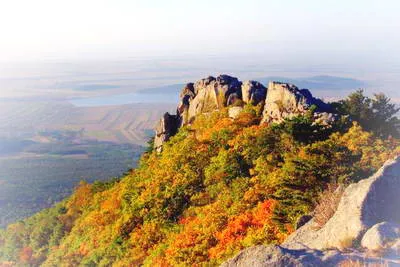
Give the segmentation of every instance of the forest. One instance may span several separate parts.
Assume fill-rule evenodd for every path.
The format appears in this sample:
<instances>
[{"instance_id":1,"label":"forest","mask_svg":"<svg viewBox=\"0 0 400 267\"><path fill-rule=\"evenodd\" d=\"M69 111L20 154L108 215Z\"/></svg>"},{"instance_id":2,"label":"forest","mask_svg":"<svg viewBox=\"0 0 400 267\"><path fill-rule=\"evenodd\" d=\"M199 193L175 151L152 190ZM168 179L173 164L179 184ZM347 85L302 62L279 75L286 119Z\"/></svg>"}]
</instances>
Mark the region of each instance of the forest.
<instances>
[{"instance_id":1,"label":"forest","mask_svg":"<svg viewBox=\"0 0 400 267\"><path fill-rule=\"evenodd\" d=\"M287 119L279 124L260 124L262 105L247 104L236 119L230 119L227 108L196 117L193 123L184 127L164 145L161 153L154 152L151 146L142 156L137 167L121 178L89 184L82 181L71 196L53 206L29 218L8 226L4 231L0 231L0 265L42 266L217 266L244 248L259 244L279 244L293 231L299 218L307 214L314 215L314 209L331 188L349 184L367 177L377 170L386 160L400 154L399 120L396 116L399 110L386 96L380 93L368 98L360 89L345 99L331 104L341 117L330 126L314 124L312 107L307 114Z\"/></svg>"}]
</instances>

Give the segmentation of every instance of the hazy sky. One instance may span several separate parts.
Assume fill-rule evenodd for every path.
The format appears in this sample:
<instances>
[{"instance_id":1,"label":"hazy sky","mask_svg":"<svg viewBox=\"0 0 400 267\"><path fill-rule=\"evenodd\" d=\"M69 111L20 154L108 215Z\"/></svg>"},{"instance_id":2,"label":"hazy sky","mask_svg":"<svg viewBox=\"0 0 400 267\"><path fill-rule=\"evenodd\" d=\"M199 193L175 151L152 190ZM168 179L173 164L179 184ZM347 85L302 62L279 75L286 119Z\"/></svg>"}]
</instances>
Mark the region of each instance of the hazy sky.
<instances>
[{"instance_id":1,"label":"hazy sky","mask_svg":"<svg viewBox=\"0 0 400 267\"><path fill-rule=\"evenodd\" d=\"M334 60L340 57L369 58L369 60L392 61L400 59L400 1L395 0L221 0L64 0L0 0L0 61L48 59L118 58L166 55L170 56L212 54L262 54L268 56L294 56L299 58L318 57Z\"/></svg>"}]
</instances>

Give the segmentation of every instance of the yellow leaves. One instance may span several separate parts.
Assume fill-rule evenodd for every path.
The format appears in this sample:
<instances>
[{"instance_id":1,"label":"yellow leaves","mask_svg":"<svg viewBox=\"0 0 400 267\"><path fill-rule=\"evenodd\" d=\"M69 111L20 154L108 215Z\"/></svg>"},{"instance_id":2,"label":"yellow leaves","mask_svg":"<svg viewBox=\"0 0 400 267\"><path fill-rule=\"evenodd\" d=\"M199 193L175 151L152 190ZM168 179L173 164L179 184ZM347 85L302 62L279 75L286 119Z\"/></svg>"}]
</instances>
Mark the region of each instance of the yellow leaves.
<instances>
[{"instance_id":1,"label":"yellow leaves","mask_svg":"<svg viewBox=\"0 0 400 267\"><path fill-rule=\"evenodd\" d=\"M359 151L361 147L370 146L372 145L372 134L364 131L358 123L354 122L352 127L351 127L347 133L340 137L340 139L351 151L355 152Z\"/></svg>"},{"instance_id":2,"label":"yellow leaves","mask_svg":"<svg viewBox=\"0 0 400 267\"><path fill-rule=\"evenodd\" d=\"M76 189L72 197L68 202L67 206L69 210L78 210L82 209L87 206L90 202L92 194L91 191L91 185L85 182L81 181L77 188Z\"/></svg>"},{"instance_id":3,"label":"yellow leaves","mask_svg":"<svg viewBox=\"0 0 400 267\"><path fill-rule=\"evenodd\" d=\"M364 168L371 168L376 169L380 167L383 163L385 161L399 154L400 150L400 141L397 139L391 138L384 140L375 137L370 133L363 130L360 125L355 122L348 132L341 136L336 135L334 139L348 147L352 152L356 154L361 155L361 159L359 165Z\"/></svg>"},{"instance_id":4,"label":"yellow leaves","mask_svg":"<svg viewBox=\"0 0 400 267\"><path fill-rule=\"evenodd\" d=\"M201 129L203 128L197 129L196 134L197 140L199 140L201 142L205 142L211 140L212 135L217 132L221 130L227 130L232 128L233 124L232 120L229 118L222 118L222 119L218 121L210 127L209 128Z\"/></svg>"}]
</instances>

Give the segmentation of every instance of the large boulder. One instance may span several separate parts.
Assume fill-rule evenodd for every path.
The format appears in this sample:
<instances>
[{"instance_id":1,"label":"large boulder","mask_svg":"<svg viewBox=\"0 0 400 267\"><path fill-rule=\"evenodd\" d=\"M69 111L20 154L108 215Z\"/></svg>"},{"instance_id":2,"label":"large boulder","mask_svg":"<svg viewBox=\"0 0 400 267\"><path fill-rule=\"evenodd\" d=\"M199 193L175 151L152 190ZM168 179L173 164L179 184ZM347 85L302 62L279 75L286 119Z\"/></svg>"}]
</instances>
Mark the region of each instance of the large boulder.
<instances>
[{"instance_id":1,"label":"large boulder","mask_svg":"<svg viewBox=\"0 0 400 267\"><path fill-rule=\"evenodd\" d=\"M255 105L265 100L267 91L267 88L260 83L256 81L244 81L241 88L243 102L247 103L251 103Z\"/></svg>"},{"instance_id":2,"label":"large boulder","mask_svg":"<svg viewBox=\"0 0 400 267\"><path fill-rule=\"evenodd\" d=\"M386 162L382 168L371 177L360 181L347 187L341 199L337 210L335 213L321 229L317 230L314 221L312 220L299 229L284 242L284 246L289 247L294 243L301 243L311 248L316 249L340 248L350 247L360 242L362 237L367 230L376 224L384 221L393 222L400 222L400 156L397 159Z\"/></svg>"},{"instance_id":3,"label":"large boulder","mask_svg":"<svg viewBox=\"0 0 400 267\"><path fill-rule=\"evenodd\" d=\"M159 152L163 151L162 150L162 146L165 142L169 140L169 138L176 134L177 131L180 123L180 118L176 115L170 115L167 111L159 121L156 126L155 131L154 145L154 149Z\"/></svg>"},{"instance_id":4,"label":"large boulder","mask_svg":"<svg viewBox=\"0 0 400 267\"><path fill-rule=\"evenodd\" d=\"M262 122L269 123L275 122L276 123L282 122L284 119L306 114L309 109L314 105L316 108L315 113L331 113L332 111L331 106L318 99L313 97L311 93L306 89L299 90L294 84L275 82L269 82L264 108Z\"/></svg>"},{"instance_id":5,"label":"large boulder","mask_svg":"<svg viewBox=\"0 0 400 267\"><path fill-rule=\"evenodd\" d=\"M395 240L400 240L400 225L395 223L383 222L375 225L368 230L364 235L361 241L361 246L366 249L371 250L380 251L386 249L392 245L397 241Z\"/></svg>"},{"instance_id":6,"label":"large boulder","mask_svg":"<svg viewBox=\"0 0 400 267\"><path fill-rule=\"evenodd\" d=\"M194 84L194 92L195 96L191 100L187 112L187 121L190 122L193 118L202 113L210 112L227 106L232 103L237 99L241 99L241 82L236 78L226 75L221 75L216 78L211 76L205 79L200 80Z\"/></svg>"},{"instance_id":7,"label":"large boulder","mask_svg":"<svg viewBox=\"0 0 400 267\"><path fill-rule=\"evenodd\" d=\"M154 147L159 153L162 149L163 143L169 140L169 138L175 134L179 128L192 122L194 118L200 114L208 113L233 104L242 99L242 84L237 78L226 75L221 75L216 78L211 76L200 80L195 83L189 83L184 86L180 94L180 101L177 107L176 115L165 114L158 123L156 127L156 134L154 142ZM239 113L236 111L235 116Z\"/></svg>"},{"instance_id":8,"label":"large boulder","mask_svg":"<svg viewBox=\"0 0 400 267\"><path fill-rule=\"evenodd\" d=\"M188 123L189 118L188 117L188 111L191 101L194 99L196 95L193 83L189 83L185 85L180 94L180 101L177 108L177 115L181 117L180 121L182 125L179 125L180 127Z\"/></svg>"}]
</instances>

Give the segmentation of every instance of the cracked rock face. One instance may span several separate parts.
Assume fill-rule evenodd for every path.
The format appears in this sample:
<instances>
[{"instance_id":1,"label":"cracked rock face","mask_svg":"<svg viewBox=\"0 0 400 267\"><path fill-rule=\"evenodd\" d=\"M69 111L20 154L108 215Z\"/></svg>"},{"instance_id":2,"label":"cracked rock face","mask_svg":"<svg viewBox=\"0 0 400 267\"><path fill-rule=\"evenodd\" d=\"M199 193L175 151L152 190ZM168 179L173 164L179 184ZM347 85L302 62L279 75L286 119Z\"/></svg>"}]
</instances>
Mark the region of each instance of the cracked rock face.
<instances>
[{"instance_id":1,"label":"cracked rock face","mask_svg":"<svg viewBox=\"0 0 400 267\"><path fill-rule=\"evenodd\" d=\"M274 82L270 82L268 86L268 91L265 102L262 121L264 123L269 123L273 122L278 123L287 118L291 118L299 115L303 115L314 105L316 108L316 113L331 113L332 111L329 105L318 99L313 97L307 89L298 89L295 85L286 83Z\"/></svg>"},{"instance_id":2,"label":"cracked rock face","mask_svg":"<svg viewBox=\"0 0 400 267\"><path fill-rule=\"evenodd\" d=\"M241 99L241 82L236 78L226 75L221 75L216 78L212 77L208 77L199 81L194 84L195 97L192 100L188 108L188 121L192 120L196 116L202 113L210 112L234 103L235 99Z\"/></svg>"},{"instance_id":3,"label":"cracked rock face","mask_svg":"<svg viewBox=\"0 0 400 267\"><path fill-rule=\"evenodd\" d=\"M177 132L179 123L179 118L175 115L170 115L167 111L159 121L156 126L155 130L156 134L154 140L154 149L159 152L161 152L163 143L169 140L169 138L173 136Z\"/></svg>"},{"instance_id":4,"label":"cracked rock face","mask_svg":"<svg viewBox=\"0 0 400 267\"><path fill-rule=\"evenodd\" d=\"M256 105L265 100L266 95L267 91L267 88L265 87L260 83L256 81L245 81L242 85L241 92L242 90L242 98L243 102L247 103L251 103L254 105Z\"/></svg>"},{"instance_id":5,"label":"cracked rock face","mask_svg":"<svg viewBox=\"0 0 400 267\"><path fill-rule=\"evenodd\" d=\"M210 112L234 103L237 100L241 99L241 82L236 78L226 75L221 75L216 78L210 76L204 79L202 79L193 84L194 83L187 84L183 89L180 95L181 101L178 107L178 114L182 119L182 125L189 123L199 114Z\"/></svg>"}]
</instances>

